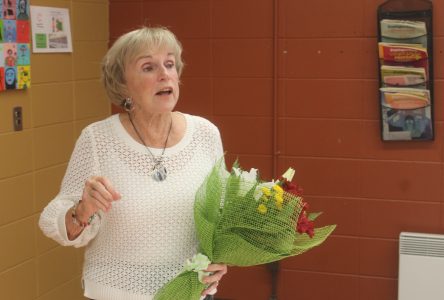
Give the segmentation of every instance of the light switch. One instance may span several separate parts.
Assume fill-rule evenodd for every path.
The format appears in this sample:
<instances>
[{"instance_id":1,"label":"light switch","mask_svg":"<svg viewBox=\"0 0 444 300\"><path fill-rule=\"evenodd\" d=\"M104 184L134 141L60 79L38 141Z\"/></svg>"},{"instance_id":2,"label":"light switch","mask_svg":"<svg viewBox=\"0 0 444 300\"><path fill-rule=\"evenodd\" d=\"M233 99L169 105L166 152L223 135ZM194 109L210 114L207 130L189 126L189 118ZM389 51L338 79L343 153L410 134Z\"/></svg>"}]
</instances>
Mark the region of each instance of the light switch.
<instances>
[{"instance_id":1,"label":"light switch","mask_svg":"<svg viewBox=\"0 0 444 300\"><path fill-rule=\"evenodd\" d=\"M23 128L23 124L22 107L14 107L13 110L13 122L14 130L17 131L21 131Z\"/></svg>"}]
</instances>

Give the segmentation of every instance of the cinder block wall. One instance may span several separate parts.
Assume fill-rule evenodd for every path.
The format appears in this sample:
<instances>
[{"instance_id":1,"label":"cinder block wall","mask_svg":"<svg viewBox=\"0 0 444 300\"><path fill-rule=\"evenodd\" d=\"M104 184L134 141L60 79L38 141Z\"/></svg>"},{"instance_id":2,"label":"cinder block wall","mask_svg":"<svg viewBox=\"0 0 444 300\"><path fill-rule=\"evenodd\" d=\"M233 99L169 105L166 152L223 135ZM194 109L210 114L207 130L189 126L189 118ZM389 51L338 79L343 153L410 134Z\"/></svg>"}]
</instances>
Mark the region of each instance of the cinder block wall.
<instances>
[{"instance_id":1,"label":"cinder block wall","mask_svg":"<svg viewBox=\"0 0 444 300\"><path fill-rule=\"evenodd\" d=\"M0 93L0 245L0 299L29 300L33 299L46 300L74 300L83 299L80 284L80 276L82 260L82 251L71 248L63 248L43 236L37 226L37 221L41 210L57 192L75 141L84 126L96 120L104 118L110 114L110 107L100 83L100 61L107 49L109 33L108 1L104 0L79 1L33 0L30 5L68 8L70 12L72 36L74 52L67 54L31 54L31 64L32 86L28 91L8 91ZM16 106L22 106L24 131L14 132L12 128L12 109Z\"/></svg>"}]
</instances>

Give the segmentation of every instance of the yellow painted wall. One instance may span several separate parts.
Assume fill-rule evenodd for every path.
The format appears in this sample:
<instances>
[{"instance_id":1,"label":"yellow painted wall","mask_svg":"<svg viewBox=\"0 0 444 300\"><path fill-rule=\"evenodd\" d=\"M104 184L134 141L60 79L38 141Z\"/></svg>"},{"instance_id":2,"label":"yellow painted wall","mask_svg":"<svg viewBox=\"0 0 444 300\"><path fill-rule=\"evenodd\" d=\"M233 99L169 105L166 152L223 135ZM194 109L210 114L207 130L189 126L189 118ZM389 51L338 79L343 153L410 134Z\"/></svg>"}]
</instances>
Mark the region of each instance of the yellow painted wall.
<instances>
[{"instance_id":1,"label":"yellow painted wall","mask_svg":"<svg viewBox=\"0 0 444 300\"><path fill-rule=\"evenodd\" d=\"M92 122L104 118L110 114L110 106L100 82L100 60L107 50L109 36L108 21L108 0L33 0L30 5L68 8L70 12L73 47L74 52L67 54L32 54L31 59L32 87L26 91L20 90L0 92L0 299L17 300L37 299L42 300L72 300L83 299L80 284L80 279L83 251L69 247L62 247L43 236L38 227L37 222L41 210L57 193L75 141L83 127ZM12 109L16 106L23 106L24 131L14 132L12 126Z\"/></svg>"}]
</instances>

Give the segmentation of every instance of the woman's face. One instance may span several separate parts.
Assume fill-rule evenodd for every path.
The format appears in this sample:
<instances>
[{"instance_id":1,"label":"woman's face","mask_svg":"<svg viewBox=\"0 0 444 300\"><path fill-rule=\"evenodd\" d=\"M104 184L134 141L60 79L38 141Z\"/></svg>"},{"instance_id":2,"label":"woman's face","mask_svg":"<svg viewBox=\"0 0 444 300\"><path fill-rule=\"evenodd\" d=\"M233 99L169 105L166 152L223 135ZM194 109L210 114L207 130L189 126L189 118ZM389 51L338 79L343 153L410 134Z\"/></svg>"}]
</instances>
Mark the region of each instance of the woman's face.
<instances>
[{"instance_id":1,"label":"woman's face","mask_svg":"<svg viewBox=\"0 0 444 300\"><path fill-rule=\"evenodd\" d=\"M126 84L128 92L128 96L132 97L135 109L140 109L152 113L160 113L171 112L175 106L179 97L179 77L176 70L175 57L169 49L163 47L156 50L144 52L128 63L125 69L125 74Z\"/></svg>"}]
</instances>

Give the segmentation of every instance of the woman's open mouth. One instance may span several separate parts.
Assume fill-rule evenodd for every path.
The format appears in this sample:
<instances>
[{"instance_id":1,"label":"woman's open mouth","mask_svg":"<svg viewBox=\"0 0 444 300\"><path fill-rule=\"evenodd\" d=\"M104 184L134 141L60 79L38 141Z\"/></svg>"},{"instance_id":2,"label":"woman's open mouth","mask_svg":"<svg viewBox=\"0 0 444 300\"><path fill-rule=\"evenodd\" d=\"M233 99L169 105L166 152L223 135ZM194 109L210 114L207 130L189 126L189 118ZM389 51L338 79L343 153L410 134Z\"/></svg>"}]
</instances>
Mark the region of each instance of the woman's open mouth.
<instances>
[{"instance_id":1,"label":"woman's open mouth","mask_svg":"<svg viewBox=\"0 0 444 300\"><path fill-rule=\"evenodd\" d=\"M173 90L171 87L166 87L168 88L164 88L157 92L156 95L160 95L160 96L164 95L168 95L172 94Z\"/></svg>"}]
</instances>

